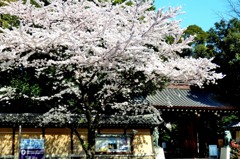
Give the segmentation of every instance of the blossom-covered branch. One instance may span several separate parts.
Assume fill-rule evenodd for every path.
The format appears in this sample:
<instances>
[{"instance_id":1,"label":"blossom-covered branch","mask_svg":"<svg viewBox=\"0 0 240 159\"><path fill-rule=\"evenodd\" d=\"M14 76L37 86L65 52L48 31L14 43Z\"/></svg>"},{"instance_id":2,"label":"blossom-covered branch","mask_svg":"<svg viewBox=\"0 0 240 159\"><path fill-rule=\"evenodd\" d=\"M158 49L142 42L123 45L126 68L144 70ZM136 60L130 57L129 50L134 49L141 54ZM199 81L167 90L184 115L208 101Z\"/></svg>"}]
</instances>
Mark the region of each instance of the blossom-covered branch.
<instances>
[{"instance_id":1,"label":"blossom-covered branch","mask_svg":"<svg viewBox=\"0 0 240 159\"><path fill-rule=\"evenodd\" d=\"M203 75L205 80L212 80L213 72L209 73L202 68L198 68L199 64L189 65L191 63L202 63L202 60L184 59L190 62L182 64L184 69L186 64L191 66L187 69L198 70L203 70L203 73L188 78L187 73L182 79L182 71L179 66L179 62L184 63L183 59L179 59L175 54L185 48L190 47L187 45L193 38L184 39L180 39L183 29L180 28L178 23L170 20L175 17L179 8L175 9L171 9L167 12L146 11L152 3L149 1L141 5L136 2L130 5L123 4L113 6L107 2L96 5L96 3L85 1L78 2L74 1L68 1L64 3L54 0L50 5L37 8L29 4L28 5L17 2L1 8L1 13L8 13L18 16L20 21L20 27L9 29L2 29L1 40L1 56L4 60L0 69L7 69L18 66L21 64L26 67L40 67L52 65L59 65L76 64L80 66L92 66L108 68L113 68L125 66L137 68L144 71L149 74L156 70L160 75L168 76L170 80L177 77L181 80L186 80L199 84L203 82L196 80ZM31 61L28 59L35 54L41 54L47 54L53 59L47 61L35 59ZM171 61L171 68L174 64L179 69L175 70L173 75L165 72L169 66L169 61ZM60 54L64 54L68 57L58 56L59 52L55 53L51 50L58 50L60 46L67 48ZM216 68L209 60L203 59L206 67L210 64L213 69ZM176 40L170 44L165 39L169 36ZM215 78L222 78L219 73ZM166 56L169 60L162 60ZM8 62L6 68L6 58ZM12 59L16 62L11 63ZM23 53L30 52L27 54Z\"/></svg>"}]
</instances>

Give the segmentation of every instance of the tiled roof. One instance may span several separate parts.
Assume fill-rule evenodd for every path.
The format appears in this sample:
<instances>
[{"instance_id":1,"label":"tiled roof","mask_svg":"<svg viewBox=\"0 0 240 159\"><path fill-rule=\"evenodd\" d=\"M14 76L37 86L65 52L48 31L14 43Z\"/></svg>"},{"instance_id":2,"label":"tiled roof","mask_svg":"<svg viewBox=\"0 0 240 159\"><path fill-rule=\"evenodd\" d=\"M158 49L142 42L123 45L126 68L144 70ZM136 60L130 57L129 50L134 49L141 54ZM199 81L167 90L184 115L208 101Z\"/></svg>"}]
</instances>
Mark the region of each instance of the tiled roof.
<instances>
[{"instance_id":1,"label":"tiled roof","mask_svg":"<svg viewBox=\"0 0 240 159\"><path fill-rule=\"evenodd\" d=\"M228 126L228 127L233 128L240 128L240 122L236 122L232 123L229 125Z\"/></svg>"},{"instance_id":2,"label":"tiled roof","mask_svg":"<svg viewBox=\"0 0 240 159\"><path fill-rule=\"evenodd\" d=\"M213 94L208 93L199 91L193 91L189 89L188 89L167 88L160 91L157 91L156 94L147 97L147 99L152 105L157 106L166 106L171 107L169 106L182 107L205 107L203 108L212 107L225 107L226 105L220 102L215 99Z\"/></svg>"},{"instance_id":3,"label":"tiled roof","mask_svg":"<svg viewBox=\"0 0 240 159\"><path fill-rule=\"evenodd\" d=\"M30 126L42 127L40 126L56 126L54 127L69 126L69 124L71 124L80 126L84 127L87 126L86 123L86 118L80 115L75 115L70 118L71 123L68 122L70 121L63 122L65 123L59 122L56 118L56 121L53 120L49 122L49 123L45 125L41 124L42 122L42 115L40 114L25 113L19 114L4 114L0 113L0 126L11 126L15 125L15 126L19 125ZM120 116L112 115L103 115L101 119L100 120L99 126L103 127L106 126L114 126L135 127L154 127L162 123L162 120L157 117L156 115L152 114L147 114L143 115L138 115L130 116L124 115Z\"/></svg>"}]
</instances>

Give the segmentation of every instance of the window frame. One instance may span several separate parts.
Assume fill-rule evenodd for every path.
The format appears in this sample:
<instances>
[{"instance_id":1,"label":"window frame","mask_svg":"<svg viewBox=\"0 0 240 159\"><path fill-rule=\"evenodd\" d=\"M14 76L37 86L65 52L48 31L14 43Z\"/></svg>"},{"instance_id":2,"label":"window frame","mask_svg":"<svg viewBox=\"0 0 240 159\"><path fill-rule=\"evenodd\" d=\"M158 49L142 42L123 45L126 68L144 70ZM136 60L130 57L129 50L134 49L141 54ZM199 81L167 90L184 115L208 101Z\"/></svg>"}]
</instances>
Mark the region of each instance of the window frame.
<instances>
[{"instance_id":1,"label":"window frame","mask_svg":"<svg viewBox=\"0 0 240 159\"><path fill-rule=\"evenodd\" d=\"M96 154L132 154L132 139L133 139L132 135L126 134L97 134L95 141L95 148ZM111 147L109 146L114 147L112 150L108 148ZM98 149L103 148L105 150L100 150ZM122 150L121 147L124 147ZM102 148L101 145L100 144L102 144Z\"/></svg>"}]
</instances>

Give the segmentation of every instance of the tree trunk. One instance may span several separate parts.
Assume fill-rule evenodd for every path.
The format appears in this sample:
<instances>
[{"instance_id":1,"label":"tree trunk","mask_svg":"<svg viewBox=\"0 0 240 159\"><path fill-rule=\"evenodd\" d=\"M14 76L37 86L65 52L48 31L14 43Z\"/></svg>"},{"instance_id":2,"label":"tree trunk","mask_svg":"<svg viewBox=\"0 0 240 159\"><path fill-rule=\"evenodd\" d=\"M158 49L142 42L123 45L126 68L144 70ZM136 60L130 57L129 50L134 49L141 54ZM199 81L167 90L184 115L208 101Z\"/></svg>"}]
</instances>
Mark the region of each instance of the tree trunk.
<instances>
[{"instance_id":1,"label":"tree trunk","mask_svg":"<svg viewBox=\"0 0 240 159\"><path fill-rule=\"evenodd\" d=\"M88 148L87 159L95 159L95 144L96 136L95 129L91 127L88 129L88 140L87 138L88 142Z\"/></svg>"},{"instance_id":2,"label":"tree trunk","mask_svg":"<svg viewBox=\"0 0 240 159\"><path fill-rule=\"evenodd\" d=\"M86 155L86 159L95 159L95 137L96 139L95 129L93 128L89 128L88 131L88 135L87 142L85 141L84 143L84 139L81 136L77 130L77 128L75 128L73 129L76 135L79 140L84 151Z\"/></svg>"}]
</instances>

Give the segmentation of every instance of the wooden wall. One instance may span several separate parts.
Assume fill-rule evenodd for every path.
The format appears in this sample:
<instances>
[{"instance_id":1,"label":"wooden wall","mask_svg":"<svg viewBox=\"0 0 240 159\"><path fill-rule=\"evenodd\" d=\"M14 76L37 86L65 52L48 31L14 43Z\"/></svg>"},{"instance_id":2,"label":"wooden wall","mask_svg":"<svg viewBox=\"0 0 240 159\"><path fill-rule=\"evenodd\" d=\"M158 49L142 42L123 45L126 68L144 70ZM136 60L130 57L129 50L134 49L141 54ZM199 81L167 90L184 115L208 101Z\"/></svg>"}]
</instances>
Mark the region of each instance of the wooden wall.
<instances>
[{"instance_id":1,"label":"wooden wall","mask_svg":"<svg viewBox=\"0 0 240 159\"><path fill-rule=\"evenodd\" d=\"M76 136L71 130L72 129L64 128L25 128L21 128L21 133L19 137L19 128L0 128L0 158L5 157L3 156L18 158L19 152L19 139L26 139L30 138L39 139L45 139L45 158L52 157L61 157L65 156L66 158L72 155L80 156L85 154L84 153L81 146L79 141ZM134 136L132 141L133 151L133 155L142 158L146 158L146 159L150 158L152 159L154 155L151 132L150 129L135 129L137 133ZM132 129L125 129L119 128L111 129L107 129L99 129L97 133L104 134L132 134ZM87 136L87 129L78 129L83 138Z\"/></svg>"}]
</instances>

